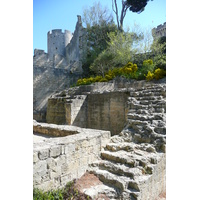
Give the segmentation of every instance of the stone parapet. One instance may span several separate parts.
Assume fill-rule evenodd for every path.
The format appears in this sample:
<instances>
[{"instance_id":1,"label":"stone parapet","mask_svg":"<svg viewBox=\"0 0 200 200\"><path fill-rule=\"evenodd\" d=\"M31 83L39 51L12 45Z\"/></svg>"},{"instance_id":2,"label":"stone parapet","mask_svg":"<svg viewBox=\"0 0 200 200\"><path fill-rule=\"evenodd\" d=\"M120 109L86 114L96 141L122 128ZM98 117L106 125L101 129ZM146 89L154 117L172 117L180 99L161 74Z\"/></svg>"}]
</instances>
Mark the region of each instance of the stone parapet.
<instances>
[{"instance_id":1,"label":"stone parapet","mask_svg":"<svg viewBox=\"0 0 200 200\"><path fill-rule=\"evenodd\" d=\"M34 124L33 147L33 184L34 188L38 188L45 191L59 188L64 187L66 183L74 179L80 178L86 171L88 169L88 165L98 160L99 158L101 149L110 141L110 131L105 131L89 129L85 129L73 126L62 126L51 124L39 123L35 121L32 123ZM55 133L62 133L62 137L56 137L48 136ZM71 134L73 135L63 136L65 134ZM42 136L41 133L45 133Z\"/></svg>"}]
</instances>

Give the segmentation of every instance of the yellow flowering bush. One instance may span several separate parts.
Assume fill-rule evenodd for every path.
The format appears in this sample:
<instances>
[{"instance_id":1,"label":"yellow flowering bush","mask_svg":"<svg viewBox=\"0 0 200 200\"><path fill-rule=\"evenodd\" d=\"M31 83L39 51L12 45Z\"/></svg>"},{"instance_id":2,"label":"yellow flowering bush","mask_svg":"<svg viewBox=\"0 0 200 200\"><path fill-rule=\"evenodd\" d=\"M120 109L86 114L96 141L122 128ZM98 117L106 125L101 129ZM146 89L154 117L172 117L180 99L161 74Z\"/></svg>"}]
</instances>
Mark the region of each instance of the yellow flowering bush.
<instances>
[{"instance_id":1,"label":"yellow flowering bush","mask_svg":"<svg viewBox=\"0 0 200 200\"><path fill-rule=\"evenodd\" d=\"M167 72L163 69L158 68L158 70L157 68L154 72L154 78L157 80L162 78L165 77L166 73Z\"/></svg>"},{"instance_id":2,"label":"yellow flowering bush","mask_svg":"<svg viewBox=\"0 0 200 200\"><path fill-rule=\"evenodd\" d=\"M149 70L146 76L146 80L149 81L153 79L154 77L154 73L151 73Z\"/></svg>"},{"instance_id":3,"label":"yellow flowering bush","mask_svg":"<svg viewBox=\"0 0 200 200\"><path fill-rule=\"evenodd\" d=\"M99 76L86 78L80 79L77 82L77 86L81 85L85 85L90 84L96 82L105 82L109 81L113 79L117 76L125 76L127 78L134 78L135 74L135 73L138 69L137 64L133 64L132 62L128 62L124 67L118 68L114 68L113 70L109 70L106 74L105 72L105 77Z\"/></svg>"}]
</instances>

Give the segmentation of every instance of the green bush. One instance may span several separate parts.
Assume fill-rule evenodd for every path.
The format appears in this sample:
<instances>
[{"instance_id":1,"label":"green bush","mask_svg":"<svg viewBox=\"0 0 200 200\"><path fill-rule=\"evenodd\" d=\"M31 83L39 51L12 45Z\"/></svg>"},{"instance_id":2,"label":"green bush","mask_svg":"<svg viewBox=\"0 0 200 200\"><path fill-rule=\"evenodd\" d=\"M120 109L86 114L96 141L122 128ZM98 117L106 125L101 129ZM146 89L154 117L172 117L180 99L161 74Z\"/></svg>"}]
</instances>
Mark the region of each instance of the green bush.
<instances>
[{"instance_id":1,"label":"green bush","mask_svg":"<svg viewBox=\"0 0 200 200\"><path fill-rule=\"evenodd\" d=\"M90 200L92 199L88 196L82 193L78 192L78 190L74 188L75 181L71 181L73 182L70 182L62 189L53 190L46 192L43 191L38 189L33 188L33 200L64 200L68 199L79 200L79 199L84 200Z\"/></svg>"},{"instance_id":2,"label":"green bush","mask_svg":"<svg viewBox=\"0 0 200 200\"><path fill-rule=\"evenodd\" d=\"M147 66L152 65L153 65L153 61L150 59L146 60L143 61L143 66L149 65Z\"/></svg>"}]
</instances>

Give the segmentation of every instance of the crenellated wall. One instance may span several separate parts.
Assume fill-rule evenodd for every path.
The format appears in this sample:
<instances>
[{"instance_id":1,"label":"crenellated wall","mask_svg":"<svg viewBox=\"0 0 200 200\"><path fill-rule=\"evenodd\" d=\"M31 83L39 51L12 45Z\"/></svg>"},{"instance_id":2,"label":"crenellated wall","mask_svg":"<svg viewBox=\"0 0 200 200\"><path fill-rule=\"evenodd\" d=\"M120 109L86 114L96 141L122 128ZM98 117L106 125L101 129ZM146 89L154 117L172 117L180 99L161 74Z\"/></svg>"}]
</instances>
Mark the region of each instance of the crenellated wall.
<instances>
[{"instance_id":1,"label":"crenellated wall","mask_svg":"<svg viewBox=\"0 0 200 200\"><path fill-rule=\"evenodd\" d=\"M166 22L164 23L159 25L155 28L152 29L152 35L154 39L156 39L163 36L166 36Z\"/></svg>"},{"instance_id":2,"label":"crenellated wall","mask_svg":"<svg viewBox=\"0 0 200 200\"><path fill-rule=\"evenodd\" d=\"M53 59L53 56L58 54L64 56L65 56L65 47L69 44L72 37L72 35L70 31L66 30L63 33L61 29L56 29L49 31L47 34L48 49L48 53L50 58Z\"/></svg>"}]
</instances>

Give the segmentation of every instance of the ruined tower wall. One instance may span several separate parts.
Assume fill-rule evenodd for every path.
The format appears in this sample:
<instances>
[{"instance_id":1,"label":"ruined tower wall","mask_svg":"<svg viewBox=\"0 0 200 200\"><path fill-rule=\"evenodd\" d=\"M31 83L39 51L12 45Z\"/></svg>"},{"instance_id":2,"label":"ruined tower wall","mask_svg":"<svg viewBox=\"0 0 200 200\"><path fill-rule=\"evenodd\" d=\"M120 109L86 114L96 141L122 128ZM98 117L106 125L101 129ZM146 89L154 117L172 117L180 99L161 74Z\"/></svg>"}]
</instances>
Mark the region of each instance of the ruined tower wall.
<instances>
[{"instance_id":1,"label":"ruined tower wall","mask_svg":"<svg viewBox=\"0 0 200 200\"><path fill-rule=\"evenodd\" d=\"M69 44L72 37L72 35L70 31L65 30L64 34L61 29L56 29L51 31L50 30L47 34L47 38L48 50L49 57L53 59L53 56L58 54L64 56L65 56L65 47Z\"/></svg>"},{"instance_id":2,"label":"ruined tower wall","mask_svg":"<svg viewBox=\"0 0 200 200\"><path fill-rule=\"evenodd\" d=\"M84 41L84 34L85 32L83 26L82 28L81 16L77 16L78 18L78 20L76 26L75 31L72 38L70 42L66 47L66 51L65 49L66 55L66 59L68 64L72 64L76 62L81 62L83 54L82 52Z\"/></svg>"}]
</instances>

